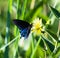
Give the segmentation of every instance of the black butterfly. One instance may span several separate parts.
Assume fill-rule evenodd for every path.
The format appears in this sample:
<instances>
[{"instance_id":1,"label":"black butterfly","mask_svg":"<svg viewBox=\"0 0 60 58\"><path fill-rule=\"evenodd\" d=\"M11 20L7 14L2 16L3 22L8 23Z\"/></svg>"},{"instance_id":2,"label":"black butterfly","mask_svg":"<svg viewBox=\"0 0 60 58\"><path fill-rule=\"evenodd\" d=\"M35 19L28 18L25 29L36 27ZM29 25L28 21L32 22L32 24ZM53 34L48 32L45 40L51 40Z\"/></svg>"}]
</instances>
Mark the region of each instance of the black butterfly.
<instances>
[{"instance_id":1,"label":"black butterfly","mask_svg":"<svg viewBox=\"0 0 60 58\"><path fill-rule=\"evenodd\" d=\"M13 21L15 25L19 28L21 35L21 37L27 38L30 32L32 26L33 25L28 23L28 22L22 20L14 19Z\"/></svg>"}]
</instances>

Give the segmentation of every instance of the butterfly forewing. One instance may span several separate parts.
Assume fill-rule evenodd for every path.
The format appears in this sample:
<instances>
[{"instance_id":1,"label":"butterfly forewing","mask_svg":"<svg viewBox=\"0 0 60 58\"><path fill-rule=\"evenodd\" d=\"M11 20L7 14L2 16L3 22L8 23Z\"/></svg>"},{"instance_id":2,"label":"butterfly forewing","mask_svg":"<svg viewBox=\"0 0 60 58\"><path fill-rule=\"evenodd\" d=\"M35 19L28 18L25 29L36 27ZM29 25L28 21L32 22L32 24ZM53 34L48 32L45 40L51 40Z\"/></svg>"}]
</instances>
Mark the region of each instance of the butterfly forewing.
<instances>
[{"instance_id":1,"label":"butterfly forewing","mask_svg":"<svg viewBox=\"0 0 60 58\"><path fill-rule=\"evenodd\" d=\"M28 27L29 26L31 25L27 22L20 20L15 20L17 19L13 20L14 24L20 29L23 29Z\"/></svg>"},{"instance_id":2,"label":"butterfly forewing","mask_svg":"<svg viewBox=\"0 0 60 58\"><path fill-rule=\"evenodd\" d=\"M13 20L14 24L20 29L21 37L23 37L27 38L30 32L32 25L31 25L27 22L20 20L15 20L17 19Z\"/></svg>"}]
</instances>

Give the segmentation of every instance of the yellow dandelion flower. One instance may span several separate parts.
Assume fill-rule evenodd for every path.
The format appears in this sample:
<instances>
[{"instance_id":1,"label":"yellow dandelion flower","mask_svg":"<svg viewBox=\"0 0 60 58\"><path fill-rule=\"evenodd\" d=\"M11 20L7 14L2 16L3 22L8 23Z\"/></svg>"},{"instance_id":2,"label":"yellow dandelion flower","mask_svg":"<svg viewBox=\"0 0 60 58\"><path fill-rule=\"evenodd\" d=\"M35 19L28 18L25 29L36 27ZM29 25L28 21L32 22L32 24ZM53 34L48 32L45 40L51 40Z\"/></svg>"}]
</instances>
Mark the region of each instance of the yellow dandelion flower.
<instances>
[{"instance_id":1,"label":"yellow dandelion flower","mask_svg":"<svg viewBox=\"0 0 60 58\"><path fill-rule=\"evenodd\" d=\"M37 35L40 35L42 30L42 19L39 20L39 18L36 18L33 23L32 32L33 32Z\"/></svg>"}]
</instances>

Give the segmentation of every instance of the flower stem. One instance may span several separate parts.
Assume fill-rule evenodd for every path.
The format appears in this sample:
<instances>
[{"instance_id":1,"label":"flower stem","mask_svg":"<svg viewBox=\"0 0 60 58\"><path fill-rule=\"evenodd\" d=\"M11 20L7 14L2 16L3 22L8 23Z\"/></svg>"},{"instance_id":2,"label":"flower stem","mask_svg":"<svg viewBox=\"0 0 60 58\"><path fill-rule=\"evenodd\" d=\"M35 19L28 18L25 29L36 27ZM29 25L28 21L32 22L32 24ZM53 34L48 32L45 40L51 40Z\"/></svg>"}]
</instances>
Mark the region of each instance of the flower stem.
<instances>
[{"instance_id":1,"label":"flower stem","mask_svg":"<svg viewBox=\"0 0 60 58\"><path fill-rule=\"evenodd\" d=\"M35 53L37 49L37 47L38 47L41 40L41 35L37 43L35 48L32 53L31 58L34 58Z\"/></svg>"}]
</instances>

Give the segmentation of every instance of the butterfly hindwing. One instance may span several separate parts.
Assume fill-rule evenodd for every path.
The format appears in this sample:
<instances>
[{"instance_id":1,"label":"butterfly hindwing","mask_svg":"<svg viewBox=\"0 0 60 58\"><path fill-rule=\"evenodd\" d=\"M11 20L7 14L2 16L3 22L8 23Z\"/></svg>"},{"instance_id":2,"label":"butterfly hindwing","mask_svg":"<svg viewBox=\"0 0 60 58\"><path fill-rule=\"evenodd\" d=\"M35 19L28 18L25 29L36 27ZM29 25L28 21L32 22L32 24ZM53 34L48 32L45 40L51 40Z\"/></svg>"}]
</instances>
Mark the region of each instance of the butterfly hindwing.
<instances>
[{"instance_id":1,"label":"butterfly hindwing","mask_svg":"<svg viewBox=\"0 0 60 58\"><path fill-rule=\"evenodd\" d=\"M28 28L25 28L25 29L21 31L21 37L27 37L28 36L27 32L28 34Z\"/></svg>"},{"instance_id":2,"label":"butterfly hindwing","mask_svg":"<svg viewBox=\"0 0 60 58\"><path fill-rule=\"evenodd\" d=\"M13 20L14 23L20 30L21 37L23 37L27 38L29 34L31 29L31 25L27 22L20 20Z\"/></svg>"}]
</instances>

